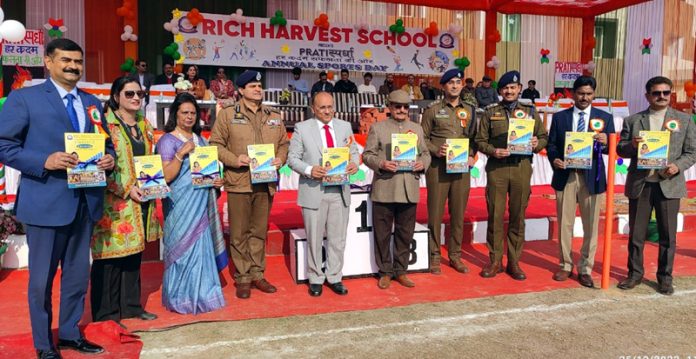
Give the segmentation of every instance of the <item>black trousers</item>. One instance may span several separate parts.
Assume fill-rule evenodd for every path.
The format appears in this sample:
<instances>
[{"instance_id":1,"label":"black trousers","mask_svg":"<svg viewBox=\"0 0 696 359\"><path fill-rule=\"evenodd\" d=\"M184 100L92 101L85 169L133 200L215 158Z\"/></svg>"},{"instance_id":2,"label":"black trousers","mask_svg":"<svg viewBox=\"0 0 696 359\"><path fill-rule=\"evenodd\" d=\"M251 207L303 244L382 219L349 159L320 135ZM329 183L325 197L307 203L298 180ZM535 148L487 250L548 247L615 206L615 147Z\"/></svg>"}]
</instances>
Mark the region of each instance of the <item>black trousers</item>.
<instances>
[{"instance_id":1,"label":"black trousers","mask_svg":"<svg viewBox=\"0 0 696 359\"><path fill-rule=\"evenodd\" d=\"M671 283L674 258L676 247L676 239L677 221L680 202L679 198L674 199L666 198L663 194L659 184L646 182L644 187L639 197L635 199L629 199L629 227L628 263L629 277L636 279L644 277L643 256L643 250L648 230L648 226L653 208L655 209L659 239L658 268L656 277L659 283Z\"/></svg>"},{"instance_id":2,"label":"black trousers","mask_svg":"<svg viewBox=\"0 0 696 359\"><path fill-rule=\"evenodd\" d=\"M372 202L372 213L374 237L375 258L379 271L379 276L398 276L406 273L408 267L409 257L409 248L414 235L416 216L416 209L417 205L412 203L390 203ZM394 252L392 257L391 246L392 226L394 226Z\"/></svg>"},{"instance_id":3,"label":"black trousers","mask_svg":"<svg viewBox=\"0 0 696 359\"><path fill-rule=\"evenodd\" d=\"M91 272L91 306L93 321L102 321L111 320L118 321L122 319L134 317L142 314L144 310L140 302L141 290L140 268L141 266L142 252L124 257L94 260Z\"/></svg>"}]
</instances>

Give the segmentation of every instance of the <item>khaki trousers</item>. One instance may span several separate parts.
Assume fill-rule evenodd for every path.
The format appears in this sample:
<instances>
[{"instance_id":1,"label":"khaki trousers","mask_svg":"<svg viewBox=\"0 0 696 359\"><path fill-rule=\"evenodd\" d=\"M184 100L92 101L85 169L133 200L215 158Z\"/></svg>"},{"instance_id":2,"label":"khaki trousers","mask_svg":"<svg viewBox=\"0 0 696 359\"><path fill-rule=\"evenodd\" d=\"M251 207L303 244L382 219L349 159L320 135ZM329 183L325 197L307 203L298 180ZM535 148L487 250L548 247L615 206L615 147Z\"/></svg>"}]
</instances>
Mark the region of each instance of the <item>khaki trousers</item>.
<instances>
[{"instance_id":1,"label":"khaki trousers","mask_svg":"<svg viewBox=\"0 0 696 359\"><path fill-rule=\"evenodd\" d=\"M556 191L557 207L557 214L559 225L559 256L561 270L571 271L573 267L572 248L573 230L576 214L576 205L579 206L583 227L583 241L581 249L581 256L577 266L578 274L591 274L597 246L598 227L600 204L604 194L590 194L586 186L584 173L577 171L572 171L565 186L563 191Z\"/></svg>"},{"instance_id":2,"label":"khaki trousers","mask_svg":"<svg viewBox=\"0 0 696 359\"><path fill-rule=\"evenodd\" d=\"M253 193L234 193L228 192L228 207L230 230L230 247L231 257L235 267L234 278L237 283L249 283L253 281L263 279L265 268L265 243L268 227L268 219L273 198L268 191L267 186L253 186Z\"/></svg>"}]
</instances>

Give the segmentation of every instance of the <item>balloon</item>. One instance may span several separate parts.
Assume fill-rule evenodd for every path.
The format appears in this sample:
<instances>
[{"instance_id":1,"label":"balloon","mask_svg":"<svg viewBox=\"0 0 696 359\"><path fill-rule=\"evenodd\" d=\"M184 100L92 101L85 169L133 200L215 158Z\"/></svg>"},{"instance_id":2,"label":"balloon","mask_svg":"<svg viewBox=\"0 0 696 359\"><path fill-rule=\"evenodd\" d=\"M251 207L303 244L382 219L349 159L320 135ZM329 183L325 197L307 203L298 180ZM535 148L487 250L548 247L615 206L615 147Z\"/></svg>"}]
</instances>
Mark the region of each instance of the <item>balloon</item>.
<instances>
[{"instance_id":1,"label":"balloon","mask_svg":"<svg viewBox=\"0 0 696 359\"><path fill-rule=\"evenodd\" d=\"M275 12L275 16L278 18L282 18L284 16L282 10L278 10Z\"/></svg>"},{"instance_id":2,"label":"balloon","mask_svg":"<svg viewBox=\"0 0 696 359\"><path fill-rule=\"evenodd\" d=\"M26 30L24 26L19 22L15 20L5 20L0 26L0 36L6 40L11 42L15 42L23 40L26 34Z\"/></svg>"},{"instance_id":3,"label":"balloon","mask_svg":"<svg viewBox=\"0 0 696 359\"><path fill-rule=\"evenodd\" d=\"M131 25L128 25L124 26L124 31L127 33L132 33L133 31L133 29Z\"/></svg>"},{"instance_id":4,"label":"balloon","mask_svg":"<svg viewBox=\"0 0 696 359\"><path fill-rule=\"evenodd\" d=\"M122 41L128 41L128 40L130 37L128 33L122 33L120 37Z\"/></svg>"},{"instance_id":5,"label":"balloon","mask_svg":"<svg viewBox=\"0 0 696 359\"><path fill-rule=\"evenodd\" d=\"M172 27L170 23L168 22L167 22L163 24L163 26L166 31L170 31L170 32L172 31Z\"/></svg>"},{"instance_id":6,"label":"balloon","mask_svg":"<svg viewBox=\"0 0 696 359\"><path fill-rule=\"evenodd\" d=\"M138 36L134 34L130 34L130 36L129 40L135 42L138 40Z\"/></svg>"},{"instance_id":7,"label":"balloon","mask_svg":"<svg viewBox=\"0 0 696 359\"><path fill-rule=\"evenodd\" d=\"M403 20L401 19L397 19L396 23L398 26L402 26L403 24Z\"/></svg>"},{"instance_id":8,"label":"balloon","mask_svg":"<svg viewBox=\"0 0 696 359\"><path fill-rule=\"evenodd\" d=\"M176 35L177 34L179 33L179 28L177 27L171 29L172 34Z\"/></svg>"},{"instance_id":9,"label":"balloon","mask_svg":"<svg viewBox=\"0 0 696 359\"><path fill-rule=\"evenodd\" d=\"M331 71L330 70L327 74L327 79L329 80L333 80L334 76L334 73Z\"/></svg>"},{"instance_id":10,"label":"balloon","mask_svg":"<svg viewBox=\"0 0 696 359\"><path fill-rule=\"evenodd\" d=\"M0 22L1 24L4 20L4 13L2 9L0 7Z\"/></svg>"},{"instance_id":11,"label":"balloon","mask_svg":"<svg viewBox=\"0 0 696 359\"><path fill-rule=\"evenodd\" d=\"M181 54L178 52L174 53L173 56L174 60L179 60L181 58Z\"/></svg>"}]
</instances>

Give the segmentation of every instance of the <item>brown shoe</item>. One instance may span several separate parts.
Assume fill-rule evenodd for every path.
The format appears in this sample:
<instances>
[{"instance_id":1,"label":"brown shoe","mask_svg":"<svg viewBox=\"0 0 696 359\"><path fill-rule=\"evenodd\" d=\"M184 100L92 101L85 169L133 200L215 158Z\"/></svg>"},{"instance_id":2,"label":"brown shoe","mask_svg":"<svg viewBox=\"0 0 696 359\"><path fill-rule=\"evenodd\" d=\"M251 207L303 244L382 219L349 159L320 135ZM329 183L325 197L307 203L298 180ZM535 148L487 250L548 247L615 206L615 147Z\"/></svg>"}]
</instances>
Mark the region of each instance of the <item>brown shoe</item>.
<instances>
[{"instance_id":1,"label":"brown shoe","mask_svg":"<svg viewBox=\"0 0 696 359\"><path fill-rule=\"evenodd\" d=\"M526 275L525 274L522 270L517 263L508 263L506 270L507 273L514 279L520 281L522 281L526 279Z\"/></svg>"},{"instance_id":2,"label":"brown shoe","mask_svg":"<svg viewBox=\"0 0 696 359\"><path fill-rule=\"evenodd\" d=\"M585 287L592 288L594 287L594 284L592 278L589 274L580 274L578 277L578 281L581 285Z\"/></svg>"},{"instance_id":3,"label":"brown shoe","mask_svg":"<svg viewBox=\"0 0 696 359\"><path fill-rule=\"evenodd\" d=\"M502 273L503 271L502 262L491 262L484 267L480 273L480 276L486 278L491 278L495 277L498 273Z\"/></svg>"},{"instance_id":4,"label":"brown shoe","mask_svg":"<svg viewBox=\"0 0 696 359\"><path fill-rule=\"evenodd\" d=\"M436 275L440 275L442 274L441 267L439 265L435 266L436 265L431 265L430 269L430 273Z\"/></svg>"},{"instance_id":5,"label":"brown shoe","mask_svg":"<svg viewBox=\"0 0 696 359\"><path fill-rule=\"evenodd\" d=\"M553 275L552 279L556 281L564 281L568 279L568 278L572 276L572 271L560 270Z\"/></svg>"},{"instance_id":6,"label":"brown shoe","mask_svg":"<svg viewBox=\"0 0 696 359\"><path fill-rule=\"evenodd\" d=\"M454 268L457 272L462 273L467 273L469 272L469 268L460 260L458 259L456 260L450 260L450 264L452 268Z\"/></svg>"},{"instance_id":7,"label":"brown shoe","mask_svg":"<svg viewBox=\"0 0 696 359\"><path fill-rule=\"evenodd\" d=\"M406 274L402 274L397 277L396 280L398 282L403 286L408 288L412 288L415 287L415 283L408 278Z\"/></svg>"},{"instance_id":8,"label":"brown shoe","mask_svg":"<svg viewBox=\"0 0 696 359\"><path fill-rule=\"evenodd\" d=\"M251 283L237 283L236 286L236 296L241 299L247 299L250 297L250 293Z\"/></svg>"},{"instance_id":9,"label":"brown shoe","mask_svg":"<svg viewBox=\"0 0 696 359\"><path fill-rule=\"evenodd\" d=\"M378 287L381 289L385 289L389 288L391 281L391 277L386 275L380 278L378 282Z\"/></svg>"},{"instance_id":10,"label":"brown shoe","mask_svg":"<svg viewBox=\"0 0 696 359\"><path fill-rule=\"evenodd\" d=\"M252 285L257 289L265 293L275 293L278 289L271 284L265 279L261 279L259 280L252 281Z\"/></svg>"}]
</instances>

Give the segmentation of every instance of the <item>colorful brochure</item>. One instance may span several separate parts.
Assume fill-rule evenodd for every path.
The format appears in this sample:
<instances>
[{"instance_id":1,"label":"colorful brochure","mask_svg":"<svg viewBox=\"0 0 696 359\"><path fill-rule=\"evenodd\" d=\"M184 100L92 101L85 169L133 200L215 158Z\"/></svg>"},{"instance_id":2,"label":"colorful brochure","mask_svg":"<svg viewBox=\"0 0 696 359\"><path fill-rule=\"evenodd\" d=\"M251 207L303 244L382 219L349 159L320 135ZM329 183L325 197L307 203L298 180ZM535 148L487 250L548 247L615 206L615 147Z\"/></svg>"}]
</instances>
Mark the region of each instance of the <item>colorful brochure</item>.
<instances>
[{"instance_id":1,"label":"colorful brochure","mask_svg":"<svg viewBox=\"0 0 696 359\"><path fill-rule=\"evenodd\" d=\"M65 151L78 157L79 164L74 168L67 170L68 188L74 188L95 187L106 186L106 179L105 172L97 168L97 162L105 155L105 138L103 134L87 133L65 133Z\"/></svg>"},{"instance_id":2,"label":"colorful brochure","mask_svg":"<svg viewBox=\"0 0 696 359\"><path fill-rule=\"evenodd\" d=\"M507 148L511 154L524 155L531 155L533 149L531 145L531 140L534 131L535 119L527 119L511 118L509 122Z\"/></svg>"},{"instance_id":3,"label":"colorful brochure","mask_svg":"<svg viewBox=\"0 0 696 359\"><path fill-rule=\"evenodd\" d=\"M392 148L391 155L392 161L396 161L398 166L397 171L412 171L415 165L417 154L417 146L418 136L414 133L408 133L404 134L392 134Z\"/></svg>"},{"instance_id":4,"label":"colorful brochure","mask_svg":"<svg viewBox=\"0 0 696 359\"><path fill-rule=\"evenodd\" d=\"M566 132L564 154L565 167L568 169L592 169L592 160L594 141L594 132Z\"/></svg>"},{"instance_id":5,"label":"colorful brochure","mask_svg":"<svg viewBox=\"0 0 696 359\"><path fill-rule=\"evenodd\" d=\"M276 167L272 163L275 157L274 148L274 144L256 144L256 145L247 145L248 156L250 157L250 164L249 164L251 175L251 184L274 182L278 182L278 175Z\"/></svg>"},{"instance_id":6,"label":"colorful brochure","mask_svg":"<svg viewBox=\"0 0 696 359\"><path fill-rule=\"evenodd\" d=\"M137 182L142 194L143 201L168 197L170 193L170 188L168 187L164 178L162 161L160 155L151 155L147 156L134 156L134 165L137 176Z\"/></svg>"},{"instance_id":7,"label":"colorful brochure","mask_svg":"<svg viewBox=\"0 0 696 359\"><path fill-rule=\"evenodd\" d=\"M670 131L640 131L639 136L643 138L643 142L640 143L637 156L637 169L662 169L667 166L668 162L670 137Z\"/></svg>"},{"instance_id":8,"label":"colorful brochure","mask_svg":"<svg viewBox=\"0 0 696 359\"><path fill-rule=\"evenodd\" d=\"M192 184L194 188L208 188L213 186L213 181L220 177L220 171L218 159L218 152L216 146L197 146L190 156Z\"/></svg>"},{"instance_id":9,"label":"colorful brochure","mask_svg":"<svg viewBox=\"0 0 696 359\"><path fill-rule=\"evenodd\" d=\"M333 148L324 148L322 155L322 163L328 174L323 178L322 185L327 186L332 186L349 184L349 176L347 173L347 169L350 159L350 152L348 147L337 147Z\"/></svg>"},{"instance_id":10,"label":"colorful brochure","mask_svg":"<svg viewBox=\"0 0 696 359\"><path fill-rule=\"evenodd\" d=\"M469 138L458 138L456 139L446 139L446 143L448 144L446 160L446 173L465 173L469 172L468 160L469 154Z\"/></svg>"}]
</instances>

